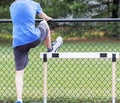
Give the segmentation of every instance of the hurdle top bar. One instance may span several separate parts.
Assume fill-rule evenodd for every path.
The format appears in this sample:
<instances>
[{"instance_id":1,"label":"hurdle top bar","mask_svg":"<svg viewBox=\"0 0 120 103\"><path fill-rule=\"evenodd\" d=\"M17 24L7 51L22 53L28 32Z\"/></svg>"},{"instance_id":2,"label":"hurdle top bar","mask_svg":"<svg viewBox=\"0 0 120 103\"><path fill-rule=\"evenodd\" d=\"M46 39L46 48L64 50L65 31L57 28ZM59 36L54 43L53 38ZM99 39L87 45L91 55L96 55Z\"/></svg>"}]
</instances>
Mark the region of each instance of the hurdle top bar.
<instances>
[{"instance_id":1,"label":"hurdle top bar","mask_svg":"<svg viewBox=\"0 0 120 103\"><path fill-rule=\"evenodd\" d=\"M44 52L40 53L40 58L44 58L44 55L46 55L46 58L107 58L112 59L113 57L118 58L119 58L119 52L63 52L51 53L47 53Z\"/></svg>"}]
</instances>

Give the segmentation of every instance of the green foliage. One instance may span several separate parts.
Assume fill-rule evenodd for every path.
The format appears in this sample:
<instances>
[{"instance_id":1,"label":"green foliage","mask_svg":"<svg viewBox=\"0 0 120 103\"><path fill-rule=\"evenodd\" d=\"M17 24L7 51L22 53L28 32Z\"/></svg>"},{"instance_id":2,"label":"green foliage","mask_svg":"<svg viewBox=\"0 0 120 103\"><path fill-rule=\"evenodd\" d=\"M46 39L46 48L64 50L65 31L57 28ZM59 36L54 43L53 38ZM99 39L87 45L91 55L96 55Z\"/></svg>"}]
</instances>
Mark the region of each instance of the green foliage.
<instances>
[{"instance_id":1,"label":"green foliage","mask_svg":"<svg viewBox=\"0 0 120 103\"><path fill-rule=\"evenodd\" d=\"M0 3L0 19L9 19L10 17L9 9L10 5L14 0L8 0L10 1L6 0L1 0Z\"/></svg>"},{"instance_id":2,"label":"green foliage","mask_svg":"<svg viewBox=\"0 0 120 103\"><path fill-rule=\"evenodd\" d=\"M65 2L61 0L60 0L56 2L56 0L51 0L52 4L48 4L46 3L43 8L44 11L48 14L54 18L62 17L66 17L69 13L69 9L67 7Z\"/></svg>"},{"instance_id":3,"label":"green foliage","mask_svg":"<svg viewBox=\"0 0 120 103\"><path fill-rule=\"evenodd\" d=\"M111 17L111 12L113 12L115 10L119 11L119 12L116 13L120 14L120 7L120 6L116 5L115 5L111 2L108 0L109 1L99 0L95 0L101 3L100 5L89 5L89 0L88 1L86 0L87 1L79 0L56 0L58 1L54 0L34 0L39 3L40 3L43 9L46 13L54 18L59 18L64 17L64 18L70 15L71 15L76 18L80 18L85 16L88 13L96 12L99 13L95 16L92 17ZM9 8L11 3L15 1L13 0L10 1L6 0L1 0L0 5L0 19L5 18L10 18ZM117 0L113 0L115 1Z\"/></svg>"},{"instance_id":4,"label":"green foliage","mask_svg":"<svg viewBox=\"0 0 120 103\"><path fill-rule=\"evenodd\" d=\"M72 2L67 4L68 8L70 9L70 13L75 17L82 17L84 13L85 13L88 6L81 1L74 1Z\"/></svg>"},{"instance_id":5,"label":"green foliage","mask_svg":"<svg viewBox=\"0 0 120 103\"><path fill-rule=\"evenodd\" d=\"M12 36L8 34L0 34L0 44L2 42L6 43L6 44L11 42L12 40Z\"/></svg>"},{"instance_id":6,"label":"green foliage","mask_svg":"<svg viewBox=\"0 0 120 103\"><path fill-rule=\"evenodd\" d=\"M109 25L108 26L110 34L110 36L115 38L118 39L120 38L120 28L119 30L120 26L120 23L112 23Z\"/></svg>"},{"instance_id":7,"label":"green foliage","mask_svg":"<svg viewBox=\"0 0 120 103\"><path fill-rule=\"evenodd\" d=\"M58 0L56 3L56 0L47 0L51 2L52 3L49 3L45 1L42 0L40 3L43 8L44 11L51 16L55 18L59 18L64 17L64 18L70 15L73 15L73 17L82 17L83 16L82 13L84 13L87 6L80 0L70 0L72 1L66 0Z\"/></svg>"},{"instance_id":8,"label":"green foliage","mask_svg":"<svg viewBox=\"0 0 120 103\"><path fill-rule=\"evenodd\" d=\"M4 43L8 43L12 41L12 26L13 25L4 23L2 24L1 22L0 26L1 30L0 28L0 42L2 42L7 41Z\"/></svg>"}]
</instances>

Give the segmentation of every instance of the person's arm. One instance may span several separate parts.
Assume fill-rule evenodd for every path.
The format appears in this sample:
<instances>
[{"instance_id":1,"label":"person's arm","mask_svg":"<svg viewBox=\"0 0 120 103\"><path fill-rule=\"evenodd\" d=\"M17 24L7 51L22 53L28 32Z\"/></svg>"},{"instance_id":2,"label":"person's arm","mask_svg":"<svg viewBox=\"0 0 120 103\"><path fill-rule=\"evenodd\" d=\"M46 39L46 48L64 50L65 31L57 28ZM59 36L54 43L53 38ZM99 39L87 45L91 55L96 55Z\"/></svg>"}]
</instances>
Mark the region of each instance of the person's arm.
<instances>
[{"instance_id":1,"label":"person's arm","mask_svg":"<svg viewBox=\"0 0 120 103\"><path fill-rule=\"evenodd\" d=\"M51 20L52 18L48 16L43 12L37 15L39 16L39 17L47 21Z\"/></svg>"}]
</instances>

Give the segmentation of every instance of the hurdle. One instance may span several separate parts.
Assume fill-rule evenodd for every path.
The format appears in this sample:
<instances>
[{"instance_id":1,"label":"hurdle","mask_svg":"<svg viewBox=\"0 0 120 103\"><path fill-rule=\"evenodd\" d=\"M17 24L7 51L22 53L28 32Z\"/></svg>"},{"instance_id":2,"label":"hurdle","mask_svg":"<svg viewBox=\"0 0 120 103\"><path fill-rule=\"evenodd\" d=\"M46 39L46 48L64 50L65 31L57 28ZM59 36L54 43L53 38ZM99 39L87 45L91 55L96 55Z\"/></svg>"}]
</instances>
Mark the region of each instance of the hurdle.
<instances>
[{"instance_id":1,"label":"hurdle","mask_svg":"<svg viewBox=\"0 0 120 103\"><path fill-rule=\"evenodd\" d=\"M88 58L98 59L102 58L107 59L111 59L112 61L112 67L111 65L112 69L112 92L111 90L112 96L112 103L115 103L116 101L116 59L119 58L119 52L64 52L50 53L46 53L42 52L41 54L40 52L40 58L43 58L43 62L44 76L44 103L47 103L47 59L50 58L79 58L83 59L86 58L90 59Z\"/></svg>"}]
</instances>

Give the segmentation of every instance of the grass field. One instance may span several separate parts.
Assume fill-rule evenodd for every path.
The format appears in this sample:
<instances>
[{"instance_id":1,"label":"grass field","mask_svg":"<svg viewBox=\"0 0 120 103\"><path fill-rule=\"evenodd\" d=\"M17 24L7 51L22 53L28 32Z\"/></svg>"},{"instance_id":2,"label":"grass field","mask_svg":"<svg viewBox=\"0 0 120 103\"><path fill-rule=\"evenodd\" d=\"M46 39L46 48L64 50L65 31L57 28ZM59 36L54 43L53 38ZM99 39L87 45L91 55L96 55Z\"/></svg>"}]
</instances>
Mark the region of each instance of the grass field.
<instances>
[{"instance_id":1,"label":"grass field","mask_svg":"<svg viewBox=\"0 0 120 103\"><path fill-rule=\"evenodd\" d=\"M100 59L49 59L48 62L48 103L111 103L111 60ZM28 65L25 71L24 82L24 89L23 96L25 103L44 103L42 102L43 92L43 74L42 59L39 58L40 51L46 51L46 50L42 43L41 45L30 51L30 57L29 55L30 60ZM10 44L0 44L0 83L0 100L15 100L16 97L14 80L15 72L14 61L13 56L13 52ZM65 42L63 46L60 50L60 52L102 52L100 51L107 52L119 52L120 43L118 42L111 42L107 41L109 42L82 42L84 43L78 42ZM120 64L118 59L117 66L117 92L117 103L119 103L120 87L119 83L120 73Z\"/></svg>"}]
</instances>

